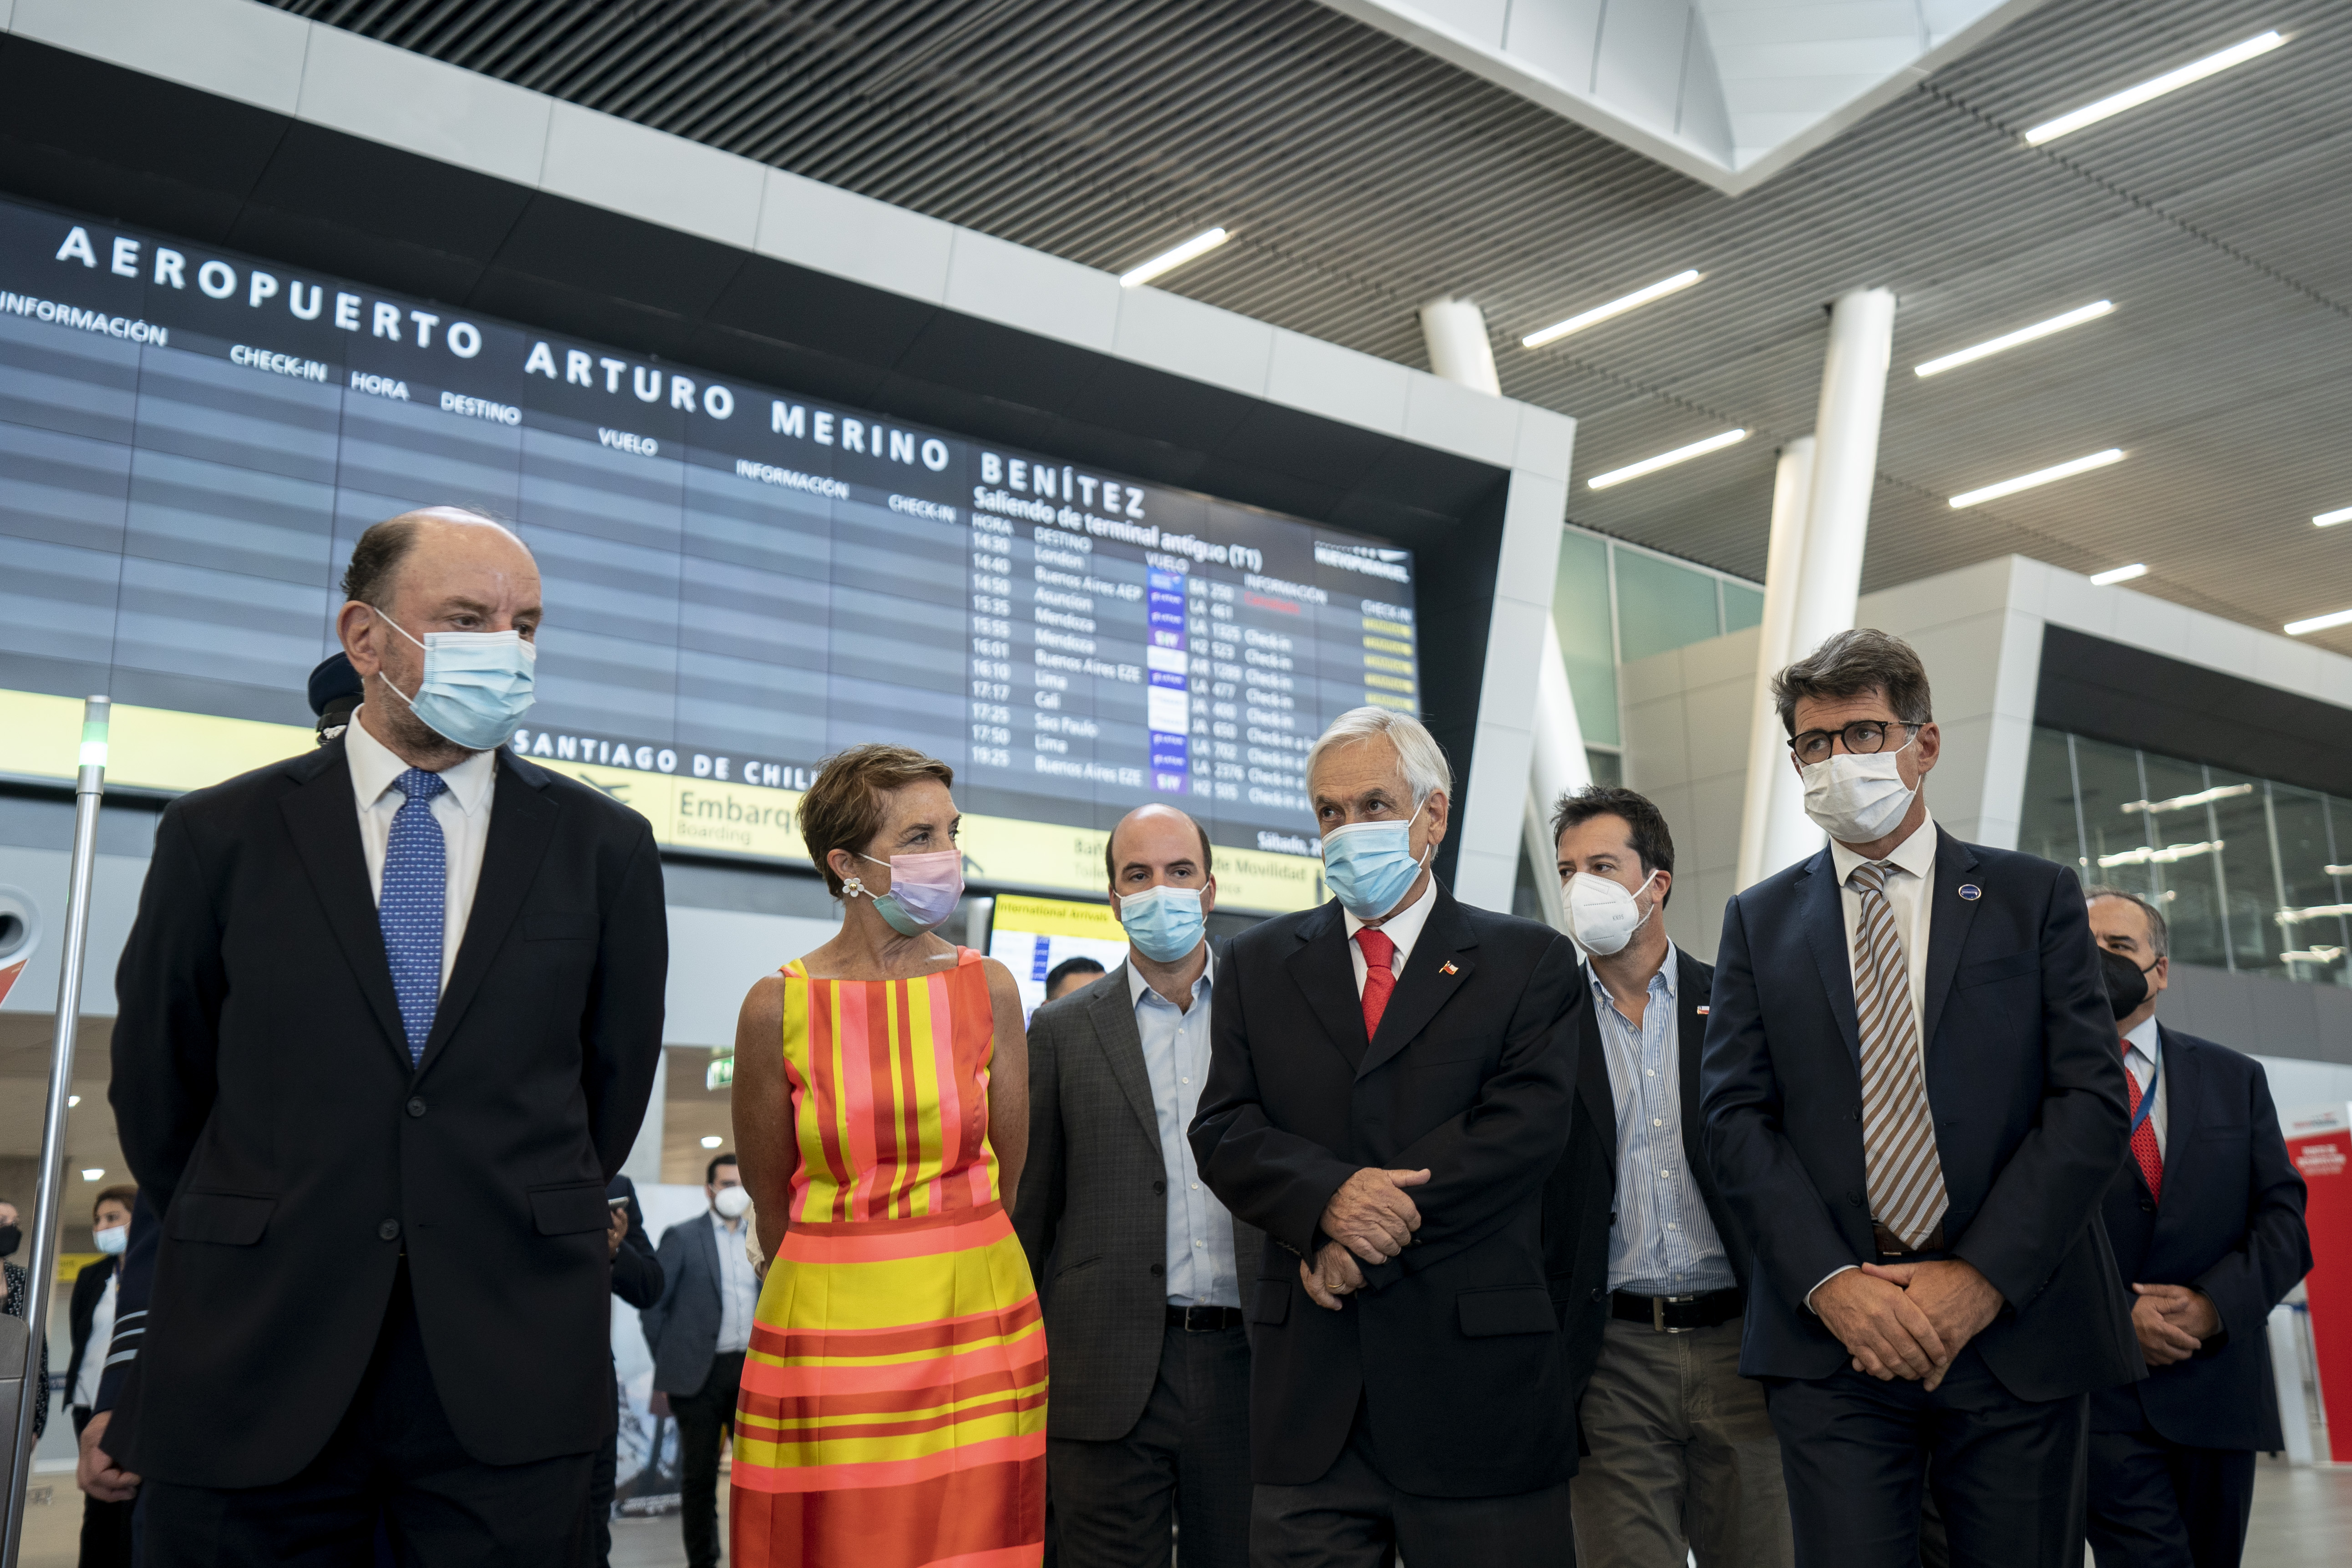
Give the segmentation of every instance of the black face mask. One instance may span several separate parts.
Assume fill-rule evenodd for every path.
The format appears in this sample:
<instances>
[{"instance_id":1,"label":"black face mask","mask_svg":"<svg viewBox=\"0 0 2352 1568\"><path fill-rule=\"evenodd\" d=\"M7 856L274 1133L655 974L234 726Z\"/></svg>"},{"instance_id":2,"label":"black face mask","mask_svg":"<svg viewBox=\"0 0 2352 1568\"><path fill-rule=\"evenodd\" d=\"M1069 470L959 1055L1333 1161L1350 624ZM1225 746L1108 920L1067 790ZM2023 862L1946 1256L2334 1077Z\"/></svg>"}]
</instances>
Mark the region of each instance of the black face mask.
<instances>
[{"instance_id":1,"label":"black face mask","mask_svg":"<svg viewBox=\"0 0 2352 1568\"><path fill-rule=\"evenodd\" d=\"M14 1255L21 1244L22 1237L20 1227L15 1225L0 1226L0 1258L4 1258Z\"/></svg>"},{"instance_id":2,"label":"black face mask","mask_svg":"<svg viewBox=\"0 0 2352 1568\"><path fill-rule=\"evenodd\" d=\"M2137 1009L2147 1001L2150 991L2147 976L2154 964L2143 969L2126 956L2102 946L2100 952L2102 973L2114 1017L2119 1021Z\"/></svg>"}]
</instances>

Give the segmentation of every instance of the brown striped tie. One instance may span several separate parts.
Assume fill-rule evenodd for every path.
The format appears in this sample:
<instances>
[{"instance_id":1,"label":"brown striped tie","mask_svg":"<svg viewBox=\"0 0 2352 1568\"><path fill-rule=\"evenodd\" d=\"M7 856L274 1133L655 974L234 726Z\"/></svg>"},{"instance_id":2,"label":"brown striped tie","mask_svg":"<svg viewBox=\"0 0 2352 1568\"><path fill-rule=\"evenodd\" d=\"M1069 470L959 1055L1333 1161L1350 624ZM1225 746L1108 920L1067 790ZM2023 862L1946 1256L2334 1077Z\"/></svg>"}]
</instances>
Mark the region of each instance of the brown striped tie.
<instances>
[{"instance_id":1,"label":"brown striped tie","mask_svg":"<svg viewBox=\"0 0 2352 1568\"><path fill-rule=\"evenodd\" d=\"M1860 1038L1866 1187L1873 1218L1913 1249L1921 1248L1937 1229L1947 1205L1914 1011L1910 1001L1906 956L1885 886L1890 868L1885 862L1864 862L1848 879L1862 900L1852 962Z\"/></svg>"}]
</instances>

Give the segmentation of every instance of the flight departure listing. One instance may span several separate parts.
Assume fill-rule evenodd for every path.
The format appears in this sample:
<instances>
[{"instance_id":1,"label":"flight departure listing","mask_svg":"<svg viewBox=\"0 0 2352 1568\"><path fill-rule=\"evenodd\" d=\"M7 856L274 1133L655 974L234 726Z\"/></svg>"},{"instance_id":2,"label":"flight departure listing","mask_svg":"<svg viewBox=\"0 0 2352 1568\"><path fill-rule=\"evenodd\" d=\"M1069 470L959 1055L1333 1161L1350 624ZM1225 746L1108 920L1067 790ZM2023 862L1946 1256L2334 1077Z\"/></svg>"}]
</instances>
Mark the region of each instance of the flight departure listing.
<instances>
[{"instance_id":1,"label":"flight departure listing","mask_svg":"<svg viewBox=\"0 0 2352 1568\"><path fill-rule=\"evenodd\" d=\"M1419 708L1411 554L1293 518L508 322L213 247L21 204L0 203L0 570L13 628L0 632L0 690L78 696L100 665L121 700L239 721L299 721L307 668L331 649L336 574L366 523L422 503L467 503L512 521L541 560L547 606L536 706L514 749L630 796L625 773L662 775L677 809L710 818L706 847L787 854L752 792L778 791L787 816L824 756L858 741L900 741L951 762L967 813L1099 832L1138 803L1169 800L1198 816L1219 845L1264 855L1315 855L1302 763L1315 734L1349 707ZM1018 886L1018 868L975 867L975 874Z\"/></svg>"}]
</instances>

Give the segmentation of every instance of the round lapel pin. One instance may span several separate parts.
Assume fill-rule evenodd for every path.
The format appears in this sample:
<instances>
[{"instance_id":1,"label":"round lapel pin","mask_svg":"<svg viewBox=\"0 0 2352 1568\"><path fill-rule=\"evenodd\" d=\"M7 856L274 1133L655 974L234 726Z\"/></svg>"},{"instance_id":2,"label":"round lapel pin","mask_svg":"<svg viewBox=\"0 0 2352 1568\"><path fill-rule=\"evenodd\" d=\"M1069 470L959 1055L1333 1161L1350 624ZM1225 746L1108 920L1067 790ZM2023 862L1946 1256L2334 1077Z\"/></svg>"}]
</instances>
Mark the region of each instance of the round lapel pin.
<instances>
[{"instance_id":1,"label":"round lapel pin","mask_svg":"<svg viewBox=\"0 0 2352 1568\"><path fill-rule=\"evenodd\" d=\"M1981 898L1981 889L1974 884L1962 884L1957 889L1958 896L1964 900L1974 901Z\"/></svg>"}]
</instances>

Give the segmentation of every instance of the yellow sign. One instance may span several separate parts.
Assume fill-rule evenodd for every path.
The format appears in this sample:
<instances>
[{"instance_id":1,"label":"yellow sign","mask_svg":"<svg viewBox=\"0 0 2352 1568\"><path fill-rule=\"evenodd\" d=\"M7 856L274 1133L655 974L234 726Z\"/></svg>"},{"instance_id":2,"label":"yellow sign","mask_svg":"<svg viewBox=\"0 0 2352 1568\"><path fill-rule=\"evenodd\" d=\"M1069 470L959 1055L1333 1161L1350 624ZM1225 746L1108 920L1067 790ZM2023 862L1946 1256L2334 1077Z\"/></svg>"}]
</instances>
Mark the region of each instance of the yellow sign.
<instances>
[{"instance_id":1,"label":"yellow sign","mask_svg":"<svg viewBox=\"0 0 2352 1568\"><path fill-rule=\"evenodd\" d=\"M1107 905L1004 894L996 900L992 923L1000 928L1044 936L1073 936L1118 942L1127 942L1124 929Z\"/></svg>"}]
</instances>

